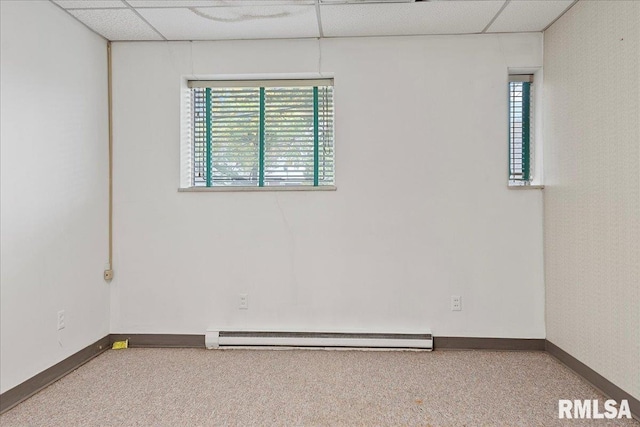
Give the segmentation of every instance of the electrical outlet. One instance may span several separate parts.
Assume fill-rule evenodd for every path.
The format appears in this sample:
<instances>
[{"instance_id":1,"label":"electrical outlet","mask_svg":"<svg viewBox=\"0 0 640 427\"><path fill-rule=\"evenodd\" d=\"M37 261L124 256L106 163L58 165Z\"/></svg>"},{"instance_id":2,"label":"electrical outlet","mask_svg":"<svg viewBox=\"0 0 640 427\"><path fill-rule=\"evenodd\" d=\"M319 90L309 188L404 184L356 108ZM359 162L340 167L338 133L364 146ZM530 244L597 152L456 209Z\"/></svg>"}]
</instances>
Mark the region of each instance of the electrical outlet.
<instances>
[{"instance_id":1,"label":"electrical outlet","mask_svg":"<svg viewBox=\"0 0 640 427\"><path fill-rule=\"evenodd\" d=\"M65 327L65 311L63 310L61 310L57 312L57 329L60 330L64 329Z\"/></svg>"},{"instance_id":2,"label":"electrical outlet","mask_svg":"<svg viewBox=\"0 0 640 427\"><path fill-rule=\"evenodd\" d=\"M105 269L104 272L104 280L109 281L113 279L113 270L109 269Z\"/></svg>"},{"instance_id":3,"label":"electrical outlet","mask_svg":"<svg viewBox=\"0 0 640 427\"><path fill-rule=\"evenodd\" d=\"M244 310L248 309L248 294L240 294L239 297L239 309L244 309Z\"/></svg>"},{"instance_id":4,"label":"electrical outlet","mask_svg":"<svg viewBox=\"0 0 640 427\"><path fill-rule=\"evenodd\" d=\"M454 311L460 311L462 310L461 301L461 296L453 295L451 297L451 310Z\"/></svg>"}]
</instances>

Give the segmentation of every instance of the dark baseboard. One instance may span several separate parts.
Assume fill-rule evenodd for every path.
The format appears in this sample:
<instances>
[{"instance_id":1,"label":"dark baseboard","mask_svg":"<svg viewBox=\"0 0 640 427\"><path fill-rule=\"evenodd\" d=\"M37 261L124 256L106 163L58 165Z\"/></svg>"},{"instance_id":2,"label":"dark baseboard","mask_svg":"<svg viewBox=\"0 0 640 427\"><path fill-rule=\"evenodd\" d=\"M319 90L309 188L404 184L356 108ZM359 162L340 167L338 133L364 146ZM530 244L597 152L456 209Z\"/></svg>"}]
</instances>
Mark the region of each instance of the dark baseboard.
<instances>
[{"instance_id":1,"label":"dark baseboard","mask_svg":"<svg viewBox=\"0 0 640 427\"><path fill-rule=\"evenodd\" d=\"M205 335L164 334L110 334L110 342L129 340L129 347L148 348L205 348Z\"/></svg>"},{"instance_id":2,"label":"dark baseboard","mask_svg":"<svg viewBox=\"0 0 640 427\"><path fill-rule=\"evenodd\" d=\"M79 367L108 349L110 344L109 335L88 346L56 364L0 395L0 413L3 413L36 393Z\"/></svg>"},{"instance_id":3,"label":"dark baseboard","mask_svg":"<svg viewBox=\"0 0 640 427\"><path fill-rule=\"evenodd\" d=\"M547 352L587 381L604 394L609 397L619 402L624 399L628 400L630 409L635 419L640 419L640 401L601 375L562 349L546 339L545 348Z\"/></svg>"},{"instance_id":4,"label":"dark baseboard","mask_svg":"<svg viewBox=\"0 0 640 427\"><path fill-rule=\"evenodd\" d=\"M434 350L451 349L515 350L538 351L545 351L545 339L483 338L455 337L434 337ZM111 334L111 343L128 339L130 348L205 348L204 341L204 335L160 334Z\"/></svg>"},{"instance_id":5,"label":"dark baseboard","mask_svg":"<svg viewBox=\"0 0 640 427\"><path fill-rule=\"evenodd\" d=\"M545 351L545 339L531 339L509 338L487 338L465 337L434 337L434 350L501 350L534 351Z\"/></svg>"}]
</instances>

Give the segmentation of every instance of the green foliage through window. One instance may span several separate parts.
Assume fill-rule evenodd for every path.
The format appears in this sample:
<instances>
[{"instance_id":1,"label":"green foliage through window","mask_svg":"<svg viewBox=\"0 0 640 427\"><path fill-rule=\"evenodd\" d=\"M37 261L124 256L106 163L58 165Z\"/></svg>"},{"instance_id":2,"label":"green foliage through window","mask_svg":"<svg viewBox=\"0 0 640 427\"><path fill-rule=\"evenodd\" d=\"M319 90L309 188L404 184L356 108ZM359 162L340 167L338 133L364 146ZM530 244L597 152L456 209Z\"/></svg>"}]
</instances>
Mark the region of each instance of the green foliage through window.
<instances>
[{"instance_id":1,"label":"green foliage through window","mask_svg":"<svg viewBox=\"0 0 640 427\"><path fill-rule=\"evenodd\" d=\"M306 86L304 81L287 82L277 81L271 86L268 81L258 82L253 86L245 82L211 82L189 82L198 84L191 87L192 101L193 149L192 186L311 186L334 185L334 132L333 85L328 81L312 81L313 85Z\"/></svg>"}]
</instances>

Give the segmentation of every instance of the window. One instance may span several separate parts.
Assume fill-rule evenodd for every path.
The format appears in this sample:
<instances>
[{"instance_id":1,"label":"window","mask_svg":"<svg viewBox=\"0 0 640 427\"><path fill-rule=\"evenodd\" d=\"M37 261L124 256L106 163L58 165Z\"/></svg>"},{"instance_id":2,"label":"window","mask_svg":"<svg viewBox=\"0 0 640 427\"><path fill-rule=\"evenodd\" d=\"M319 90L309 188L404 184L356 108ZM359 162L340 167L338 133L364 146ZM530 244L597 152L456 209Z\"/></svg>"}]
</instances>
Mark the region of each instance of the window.
<instances>
[{"instance_id":1,"label":"window","mask_svg":"<svg viewBox=\"0 0 640 427\"><path fill-rule=\"evenodd\" d=\"M318 80L228 81L190 81L191 101L192 149L191 185L195 187L237 187L330 186L334 185L334 129L333 80Z\"/></svg>"},{"instance_id":2,"label":"window","mask_svg":"<svg viewBox=\"0 0 640 427\"><path fill-rule=\"evenodd\" d=\"M513 186L524 185L530 185L532 180L532 161L533 157L532 148L532 125L532 89L533 75L509 75L509 185Z\"/></svg>"}]
</instances>

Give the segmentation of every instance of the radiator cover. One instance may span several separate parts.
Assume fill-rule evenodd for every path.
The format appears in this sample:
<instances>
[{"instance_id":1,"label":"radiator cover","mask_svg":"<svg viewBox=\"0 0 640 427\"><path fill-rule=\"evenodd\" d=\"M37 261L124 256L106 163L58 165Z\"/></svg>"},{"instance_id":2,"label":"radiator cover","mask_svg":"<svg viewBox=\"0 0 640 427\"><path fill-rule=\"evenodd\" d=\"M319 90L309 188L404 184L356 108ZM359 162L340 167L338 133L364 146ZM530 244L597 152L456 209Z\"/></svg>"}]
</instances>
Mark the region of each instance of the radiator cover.
<instances>
[{"instance_id":1,"label":"radiator cover","mask_svg":"<svg viewBox=\"0 0 640 427\"><path fill-rule=\"evenodd\" d=\"M258 347L289 347L312 348L362 348L395 349L410 349L433 350L433 338L430 332L412 334L396 333L353 333L331 332L296 332L252 331L220 331L208 330L205 336L205 344L207 348Z\"/></svg>"}]
</instances>

